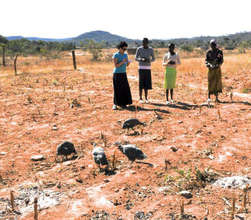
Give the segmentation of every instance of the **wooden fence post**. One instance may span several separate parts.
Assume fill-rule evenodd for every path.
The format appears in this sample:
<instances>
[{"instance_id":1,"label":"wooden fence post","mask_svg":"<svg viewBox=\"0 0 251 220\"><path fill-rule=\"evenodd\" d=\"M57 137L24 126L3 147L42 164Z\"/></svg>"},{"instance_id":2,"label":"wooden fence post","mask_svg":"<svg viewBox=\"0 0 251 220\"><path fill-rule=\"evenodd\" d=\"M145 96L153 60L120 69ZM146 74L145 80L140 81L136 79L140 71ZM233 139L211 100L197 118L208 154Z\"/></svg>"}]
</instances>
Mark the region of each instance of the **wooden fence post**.
<instances>
[{"instance_id":1,"label":"wooden fence post","mask_svg":"<svg viewBox=\"0 0 251 220\"><path fill-rule=\"evenodd\" d=\"M14 67L15 75L17 75L17 65L16 67L17 62L18 54L15 56L14 63Z\"/></svg>"},{"instance_id":2,"label":"wooden fence post","mask_svg":"<svg viewBox=\"0 0 251 220\"><path fill-rule=\"evenodd\" d=\"M5 58L5 54L6 48L4 45L2 48L2 62L3 66L6 66Z\"/></svg>"},{"instance_id":3,"label":"wooden fence post","mask_svg":"<svg viewBox=\"0 0 251 220\"><path fill-rule=\"evenodd\" d=\"M15 207L14 206L14 193L11 189L10 194L10 199L12 211L14 211Z\"/></svg>"},{"instance_id":4,"label":"wooden fence post","mask_svg":"<svg viewBox=\"0 0 251 220\"><path fill-rule=\"evenodd\" d=\"M34 220L38 220L38 201L37 196L34 200Z\"/></svg>"},{"instance_id":5,"label":"wooden fence post","mask_svg":"<svg viewBox=\"0 0 251 220\"><path fill-rule=\"evenodd\" d=\"M76 51L72 50L72 54L73 62L74 70L76 70L77 69L76 60L75 52Z\"/></svg>"}]
</instances>

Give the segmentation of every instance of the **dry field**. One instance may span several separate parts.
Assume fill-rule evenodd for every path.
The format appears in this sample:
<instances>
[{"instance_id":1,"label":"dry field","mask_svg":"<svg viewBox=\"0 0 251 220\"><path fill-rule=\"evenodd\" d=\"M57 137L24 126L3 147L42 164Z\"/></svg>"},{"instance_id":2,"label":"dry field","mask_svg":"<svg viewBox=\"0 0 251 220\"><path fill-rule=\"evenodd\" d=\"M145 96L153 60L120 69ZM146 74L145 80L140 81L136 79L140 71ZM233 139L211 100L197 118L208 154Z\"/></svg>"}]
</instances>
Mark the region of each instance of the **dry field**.
<instances>
[{"instance_id":1,"label":"dry field","mask_svg":"<svg viewBox=\"0 0 251 220\"><path fill-rule=\"evenodd\" d=\"M158 219L251 219L251 202L249 198L249 183L251 185L251 67L251 53L241 54L226 54L224 63L222 67L224 90L220 97L223 102L209 107L203 104L207 99L207 71L204 65L204 58L194 55L180 54L182 63L178 68L177 87L174 94L177 104L166 107L163 87L163 69L161 64L164 51L160 50L156 61L152 66L153 89L150 93L151 104L138 104L138 84L137 63L133 62L128 69L128 77L133 97L133 106L124 110L112 111L113 90L112 85L112 74L111 49L104 52L104 62L92 62L89 55L78 50L77 55L78 70L73 70L70 53L61 54L61 59L48 59L36 57L19 57L18 62L18 76L14 75L13 67L0 68L0 219L34 219L33 205L35 197L38 197L38 220L109 219L113 220ZM129 160L113 145L117 141L133 143L143 150L148 157L145 161L153 165L135 163L129 168ZM115 172L100 172L91 155L93 141L104 148L110 163L115 162ZM78 153L77 158L63 162L56 161L56 146L66 140L73 142ZM124 120L134 117L147 124L144 128L138 128L139 133L127 132L120 128ZM41 161L31 161L32 155L42 155L46 158ZM232 181L218 183L225 177L237 177ZM14 211L11 207L10 191L14 193ZM184 190L189 192L185 193L186 198L180 194Z\"/></svg>"}]
</instances>

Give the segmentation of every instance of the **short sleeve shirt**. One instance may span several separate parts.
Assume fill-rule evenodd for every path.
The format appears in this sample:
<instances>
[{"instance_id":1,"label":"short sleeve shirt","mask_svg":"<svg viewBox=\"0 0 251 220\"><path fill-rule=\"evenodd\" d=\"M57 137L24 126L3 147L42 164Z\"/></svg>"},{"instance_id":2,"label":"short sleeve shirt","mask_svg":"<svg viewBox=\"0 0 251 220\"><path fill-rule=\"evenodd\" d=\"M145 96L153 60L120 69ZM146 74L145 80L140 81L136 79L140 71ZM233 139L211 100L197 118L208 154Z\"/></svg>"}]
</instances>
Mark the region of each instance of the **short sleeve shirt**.
<instances>
[{"instance_id":1,"label":"short sleeve shirt","mask_svg":"<svg viewBox=\"0 0 251 220\"><path fill-rule=\"evenodd\" d=\"M126 53L122 54L119 52L115 53L114 52L113 59L115 58L117 59L117 63L119 63L123 61L123 59L126 59L124 58L128 59L128 55ZM127 63L125 63L119 67L115 67L113 73L125 73L126 71L126 69Z\"/></svg>"}]
</instances>

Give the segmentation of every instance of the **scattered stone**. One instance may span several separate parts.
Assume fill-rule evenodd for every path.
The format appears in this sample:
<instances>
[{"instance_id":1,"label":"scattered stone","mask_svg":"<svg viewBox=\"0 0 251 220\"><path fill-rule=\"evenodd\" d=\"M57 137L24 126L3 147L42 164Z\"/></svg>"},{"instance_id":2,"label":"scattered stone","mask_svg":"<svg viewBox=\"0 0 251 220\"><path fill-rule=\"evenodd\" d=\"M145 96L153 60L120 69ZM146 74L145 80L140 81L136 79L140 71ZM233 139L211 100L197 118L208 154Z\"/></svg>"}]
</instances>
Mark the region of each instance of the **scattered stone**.
<instances>
[{"instance_id":1,"label":"scattered stone","mask_svg":"<svg viewBox=\"0 0 251 220\"><path fill-rule=\"evenodd\" d=\"M85 166L80 166L80 169L83 169L81 170L85 169Z\"/></svg>"},{"instance_id":2,"label":"scattered stone","mask_svg":"<svg viewBox=\"0 0 251 220\"><path fill-rule=\"evenodd\" d=\"M248 185L251 185L251 178L244 176L231 176L233 177L228 177L222 178L218 180L213 184L216 186L218 186L224 188L239 188L243 189L244 188Z\"/></svg>"},{"instance_id":3,"label":"scattered stone","mask_svg":"<svg viewBox=\"0 0 251 220\"><path fill-rule=\"evenodd\" d=\"M91 218L90 220L102 220L100 219L105 220L109 220L110 218L109 214L104 211L98 212L100 211L96 211L96 213L94 213L94 214Z\"/></svg>"},{"instance_id":4,"label":"scattered stone","mask_svg":"<svg viewBox=\"0 0 251 220\"><path fill-rule=\"evenodd\" d=\"M170 148L173 152L177 152L178 150L179 149L174 146L171 146Z\"/></svg>"},{"instance_id":5,"label":"scattered stone","mask_svg":"<svg viewBox=\"0 0 251 220\"><path fill-rule=\"evenodd\" d=\"M46 158L42 155L33 155L32 157L31 155L31 160L34 161L41 161L45 159Z\"/></svg>"},{"instance_id":6,"label":"scattered stone","mask_svg":"<svg viewBox=\"0 0 251 220\"><path fill-rule=\"evenodd\" d=\"M189 199L193 197L191 192L189 191L183 191L179 192L180 195L188 199Z\"/></svg>"},{"instance_id":7,"label":"scattered stone","mask_svg":"<svg viewBox=\"0 0 251 220\"><path fill-rule=\"evenodd\" d=\"M171 187L167 186L165 187L159 187L158 190L160 192L166 192L170 191Z\"/></svg>"},{"instance_id":8,"label":"scattered stone","mask_svg":"<svg viewBox=\"0 0 251 220\"><path fill-rule=\"evenodd\" d=\"M80 178L76 178L76 181L79 183L83 183L83 180Z\"/></svg>"},{"instance_id":9,"label":"scattered stone","mask_svg":"<svg viewBox=\"0 0 251 220\"><path fill-rule=\"evenodd\" d=\"M45 184L44 187L47 188L51 188L57 185L55 184L57 183L52 182L49 182Z\"/></svg>"},{"instance_id":10,"label":"scattered stone","mask_svg":"<svg viewBox=\"0 0 251 220\"><path fill-rule=\"evenodd\" d=\"M122 204L122 203L117 200L113 203L114 206L118 206Z\"/></svg>"},{"instance_id":11,"label":"scattered stone","mask_svg":"<svg viewBox=\"0 0 251 220\"><path fill-rule=\"evenodd\" d=\"M73 164L73 161L65 161L67 162L63 162L64 167L65 166L69 166Z\"/></svg>"},{"instance_id":12,"label":"scattered stone","mask_svg":"<svg viewBox=\"0 0 251 220\"><path fill-rule=\"evenodd\" d=\"M208 158L212 160L216 159L215 158L213 155L209 155Z\"/></svg>"},{"instance_id":13,"label":"scattered stone","mask_svg":"<svg viewBox=\"0 0 251 220\"><path fill-rule=\"evenodd\" d=\"M136 211L134 218L135 220L138 219L144 219L145 217L145 216L144 212L140 211L138 211L137 213Z\"/></svg>"},{"instance_id":14,"label":"scattered stone","mask_svg":"<svg viewBox=\"0 0 251 220\"><path fill-rule=\"evenodd\" d=\"M105 184L106 183L110 182L110 180L108 179L104 179Z\"/></svg>"},{"instance_id":15,"label":"scattered stone","mask_svg":"<svg viewBox=\"0 0 251 220\"><path fill-rule=\"evenodd\" d=\"M53 125L52 128L52 130L58 130L58 129L57 125Z\"/></svg>"},{"instance_id":16,"label":"scattered stone","mask_svg":"<svg viewBox=\"0 0 251 220\"><path fill-rule=\"evenodd\" d=\"M58 183L57 186L58 190L59 189L62 187L61 183Z\"/></svg>"}]
</instances>

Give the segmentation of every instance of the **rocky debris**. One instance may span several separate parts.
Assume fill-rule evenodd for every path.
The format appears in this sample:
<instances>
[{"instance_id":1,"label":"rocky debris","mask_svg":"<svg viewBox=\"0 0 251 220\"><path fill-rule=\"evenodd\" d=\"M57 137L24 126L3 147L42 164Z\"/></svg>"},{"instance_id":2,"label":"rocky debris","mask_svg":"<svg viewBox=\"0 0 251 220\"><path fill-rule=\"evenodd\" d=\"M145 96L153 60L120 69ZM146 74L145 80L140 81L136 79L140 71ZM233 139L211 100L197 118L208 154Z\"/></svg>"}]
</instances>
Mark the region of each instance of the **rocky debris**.
<instances>
[{"instance_id":1,"label":"rocky debris","mask_svg":"<svg viewBox=\"0 0 251 220\"><path fill-rule=\"evenodd\" d=\"M108 213L104 211L96 211L95 213L93 209L93 214L91 218L91 220L110 220L110 216L109 213Z\"/></svg>"},{"instance_id":2,"label":"rocky debris","mask_svg":"<svg viewBox=\"0 0 251 220\"><path fill-rule=\"evenodd\" d=\"M244 189L247 185L251 185L251 178L244 176L233 176L231 177L225 177L217 180L214 184L216 186L218 186L224 188L239 188Z\"/></svg>"},{"instance_id":3,"label":"rocky debris","mask_svg":"<svg viewBox=\"0 0 251 220\"><path fill-rule=\"evenodd\" d=\"M166 186L164 187L160 187L158 188L158 192L162 193L163 191L163 193L168 192L172 189L171 188L170 186Z\"/></svg>"},{"instance_id":4,"label":"rocky debris","mask_svg":"<svg viewBox=\"0 0 251 220\"><path fill-rule=\"evenodd\" d=\"M46 158L42 155L33 155L33 157L32 155L30 159L33 161L41 161L45 159Z\"/></svg>"},{"instance_id":5,"label":"rocky debris","mask_svg":"<svg viewBox=\"0 0 251 220\"><path fill-rule=\"evenodd\" d=\"M180 195L188 199L192 198L193 196L191 192L189 191L183 191L179 192Z\"/></svg>"},{"instance_id":6,"label":"rocky debris","mask_svg":"<svg viewBox=\"0 0 251 220\"><path fill-rule=\"evenodd\" d=\"M145 217L145 216L144 212L139 211L135 213L134 219L144 219Z\"/></svg>"},{"instance_id":7,"label":"rocky debris","mask_svg":"<svg viewBox=\"0 0 251 220\"><path fill-rule=\"evenodd\" d=\"M46 189L44 190L40 189L39 185L33 183L27 182L23 184L19 187L19 188L15 190L15 206L18 211L19 215L24 216L22 215L26 215L34 210L34 200L37 196L38 200L38 203L39 211L50 208L59 204L60 204L61 199L64 199L65 197L62 193L51 190ZM0 198L0 208L3 207L9 207L11 210L9 199ZM6 212L0 212L0 217L5 217L8 213Z\"/></svg>"},{"instance_id":8,"label":"rocky debris","mask_svg":"<svg viewBox=\"0 0 251 220\"><path fill-rule=\"evenodd\" d=\"M53 125L52 128L52 130L56 130L54 131L58 130L58 129L57 125Z\"/></svg>"},{"instance_id":9,"label":"rocky debris","mask_svg":"<svg viewBox=\"0 0 251 220\"><path fill-rule=\"evenodd\" d=\"M146 214L142 211L137 211L134 216L134 220L139 220L137 219L146 220L151 219L151 218L153 215L153 213L151 212L146 213Z\"/></svg>"},{"instance_id":10,"label":"rocky debris","mask_svg":"<svg viewBox=\"0 0 251 220\"><path fill-rule=\"evenodd\" d=\"M170 146L170 148L173 152L177 152L178 150L178 148L174 146Z\"/></svg>"},{"instance_id":11,"label":"rocky debris","mask_svg":"<svg viewBox=\"0 0 251 220\"><path fill-rule=\"evenodd\" d=\"M78 107L82 107L81 106L80 102L76 99L73 99L71 103L70 104L70 108Z\"/></svg>"},{"instance_id":12,"label":"rocky debris","mask_svg":"<svg viewBox=\"0 0 251 220\"><path fill-rule=\"evenodd\" d=\"M82 178L76 178L76 182L80 183L84 183L83 182Z\"/></svg>"},{"instance_id":13,"label":"rocky debris","mask_svg":"<svg viewBox=\"0 0 251 220\"><path fill-rule=\"evenodd\" d=\"M108 179L104 179L105 184L106 183L110 182L110 180Z\"/></svg>"},{"instance_id":14,"label":"rocky debris","mask_svg":"<svg viewBox=\"0 0 251 220\"><path fill-rule=\"evenodd\" d=\"M125 206L126 209L129 210L135 205L129 200L127 200Z\"/></svg>"}]
</instances>

